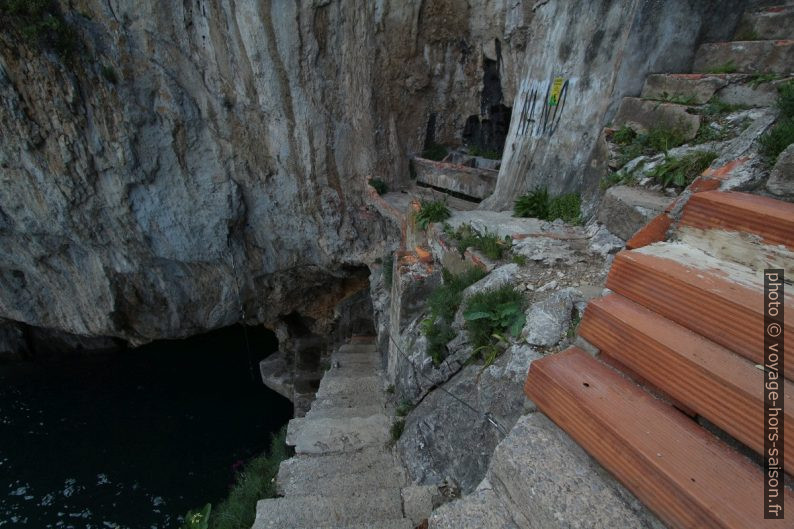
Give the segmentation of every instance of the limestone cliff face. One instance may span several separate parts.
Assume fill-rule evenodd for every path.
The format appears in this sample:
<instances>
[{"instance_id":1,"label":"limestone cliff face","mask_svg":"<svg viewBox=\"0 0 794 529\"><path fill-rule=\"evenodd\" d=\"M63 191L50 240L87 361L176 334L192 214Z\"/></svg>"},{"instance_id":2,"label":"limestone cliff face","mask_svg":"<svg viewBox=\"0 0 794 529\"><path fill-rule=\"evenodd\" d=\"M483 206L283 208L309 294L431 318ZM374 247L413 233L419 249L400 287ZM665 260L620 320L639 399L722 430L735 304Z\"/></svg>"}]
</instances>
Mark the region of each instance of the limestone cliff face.
<instances>
[{"instance_id":1,"label":"limestone cliff face","mask_svg":"<svg viewBox=\"0 0 794 529\"><path fill-rule=\"evenodd\" d=\"M697 42L724 40L732 34L748 0L709 1L671 0L662 1L640 0L615 1L603 0L550 0L535 3L529 28L530 40L523 56L512 109L512 116L496 190L483 204L484 209L510 208L515 197L538 186L547 186L552 194L576 191L584 194L592 208L605 158L598 141L601 129L613 116L622 97L640 94L646 74L658 72L690 72Z\"/></svg>"},{"instance_id":2,"label":"limestone cliff face","mask_svg":"<svg viewBox=\"0 0 794 529\"><path fill-rule=\"evenodd\" d=\"M221 1L151 2L80 0L61 3L66 20L79 34L79 51L68 61L23 39L11 22L3 21L0 39L0 318L86 336L115 336L133 343L190 334L239 320L238 285L250 322L270 322L295 311L318 323L328 318L336 301L349 293L340 278L364 274L363 265L381 256L395 227L372 206L367 177L382 178L394 186L408 179L407 156L421 150L430 120L435 141L458 142L467 120L488 115L482 101L510 103L517 65L526 45L531 6L505 0L451 1ZM489 96L483 99L484 71L490 68Z\"/></svg>"}]
</instances>

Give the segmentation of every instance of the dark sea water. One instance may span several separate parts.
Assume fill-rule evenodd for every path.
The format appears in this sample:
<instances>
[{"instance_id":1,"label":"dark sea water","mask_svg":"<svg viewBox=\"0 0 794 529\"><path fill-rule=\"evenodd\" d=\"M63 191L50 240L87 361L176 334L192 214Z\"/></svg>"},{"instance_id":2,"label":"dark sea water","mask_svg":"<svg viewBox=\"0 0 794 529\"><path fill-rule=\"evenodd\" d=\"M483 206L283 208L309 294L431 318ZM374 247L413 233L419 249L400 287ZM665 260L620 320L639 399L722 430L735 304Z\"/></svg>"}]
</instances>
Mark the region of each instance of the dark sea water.
<instances>
[{"instance_id":1,"label":"dark sea water","mask_svg":"<svg viewBox=\"0 0 794 529\"><path fill-rule=\"evenodd\" d=\"M233 465L265 451L271 435L291 418L291 403L260 384L256 362L278 346L273 335L262 329L248 329L253 355L249 355L239 325L187 340L158 342L127 352L90 357L69 357L56 362L0 365L0 528L74 528L89 529L178 527L178 518L188 510L224 498L233 479Z\"/></svg>"}]
</instances>

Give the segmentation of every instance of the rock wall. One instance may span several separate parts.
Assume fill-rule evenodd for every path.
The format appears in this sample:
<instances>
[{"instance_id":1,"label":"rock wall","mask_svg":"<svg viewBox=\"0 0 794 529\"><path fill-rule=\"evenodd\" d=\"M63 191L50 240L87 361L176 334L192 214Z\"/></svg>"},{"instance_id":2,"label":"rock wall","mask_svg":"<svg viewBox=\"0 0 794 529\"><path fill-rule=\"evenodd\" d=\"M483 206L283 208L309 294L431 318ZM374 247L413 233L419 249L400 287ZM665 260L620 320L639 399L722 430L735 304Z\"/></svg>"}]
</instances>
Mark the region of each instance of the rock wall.
<instances>
[{"instance_id":1,"label":"rock wall","mask_svg":"<svg viewBox=\"0 0 794 529\"><path fill-rule=\"evenodd\" d=\"M483 209L509 209L516 196L538 186L547 186L552 194L576 191L584 193L590 210L594 205L601 173L597 169L604 155L597 149L597 140L601 129L613 116L621 98L628 95L638 95L647 74L657 72L687 72L691 66L697 42L723 40L733 33L747 2L742 0L710 1L673 0L669 1L637 0L622 2L603 0L550 0L535 3L528 31L531 36L525 51L499 176L495 193L482 204Z\"/></svg>"},{"instance_id":2,"label":"rock wall","mask_svg":"<svg viewBox=\"0 0 794 529\"><path fill-rule=\"evenodd\" d=\"M396 228L371 205L367 177L380 177L395 186L408 180L407 156L421 150L432 114L434 141L459 142L467 119L483 112L484 63L497 62L503 102L510 103L519 58L527 44L528 3L488 0L342 2L325 0L285 1L151 2L77 0L61 3L66 22L75 29L81 43L69 61L24 38L9 15L0 15L0 248L0 318L85 336L113 336L137 344L158 338L184 336L239 321L241 300L249 322L271 322L291 312L309 313L315 322L332 317L334 303L348 294L337 281L384 253L383 242L395 238Z\"/></svg>"}]
</instances>

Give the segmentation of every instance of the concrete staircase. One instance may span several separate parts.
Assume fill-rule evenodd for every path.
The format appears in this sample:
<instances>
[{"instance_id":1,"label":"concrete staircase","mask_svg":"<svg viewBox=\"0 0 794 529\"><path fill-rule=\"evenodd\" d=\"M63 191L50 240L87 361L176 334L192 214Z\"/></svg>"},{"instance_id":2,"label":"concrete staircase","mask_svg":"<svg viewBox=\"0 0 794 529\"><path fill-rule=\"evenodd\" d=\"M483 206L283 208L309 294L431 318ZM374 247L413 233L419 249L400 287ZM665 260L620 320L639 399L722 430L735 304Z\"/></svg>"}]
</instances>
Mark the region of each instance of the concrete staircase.
<instances>
[{"instance_id":1,"label":"concrete staircase","mask_svg":"<svg viewBox=\"0 0 794 529\"><path fill-rule=\"evenodd\" d=\"M277 479L277 487L282 497L258 501L254 529L412 529L430 514L437 488L409 484L404 467L389 445L393 414L384 391L380 368L380 357L374 345L360 339L341 347L332 357L332 366L323 377L311 408L305 417L293 419L288 426L287 443L295 448L295 456L281 463Z\"/></svg>"},{"instance_id":2,"label":"concrete staircase","mask_svg":"<svg viewBox=\"0 0 794 529\"><path fill-rule=\"evenodd\" d=\"M764 520L762 469L758 464L763 447L764 372L755 366L763 363L763 268L783 267L788 278L794 274L794 205L746 193L707 191L694 194L684 207L672 239L625 251L617 255L606 284L612 293L589 304L580 327L580 336L600 351L595 358L576 346L532 363L524 390L541 410L614 475L670 528L712 527L731 528L792 527L791 520ZM794 471L794 363L785 364L786 437L784 465L787 473ZM794 333L794 292L785 295L784 333ZM787 489L785 502L794 502L794 495ZM784 353L794 352L789 344Z\"/></svg>"}]
</instances>

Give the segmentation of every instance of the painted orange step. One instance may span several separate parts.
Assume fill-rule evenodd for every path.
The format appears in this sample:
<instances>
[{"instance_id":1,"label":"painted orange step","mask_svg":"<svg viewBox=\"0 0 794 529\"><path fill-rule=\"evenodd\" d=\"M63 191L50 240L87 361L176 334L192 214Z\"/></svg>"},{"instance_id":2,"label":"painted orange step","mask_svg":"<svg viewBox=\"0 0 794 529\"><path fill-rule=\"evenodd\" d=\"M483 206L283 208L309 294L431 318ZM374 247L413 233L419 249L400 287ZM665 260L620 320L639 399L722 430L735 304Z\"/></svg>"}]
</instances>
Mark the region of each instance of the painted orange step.
<instances>
[{"instance_id":1,"label":"painted orange step","mask_svg":"<svg viewBox=\"0 0 794 529\"><path fill-rule=\"evenodd\" d=\"M697 414L707 419L758 453L764 453L764 373L747 360L724 348L617 294L612 294L589 303L579 329L580 335L599 348L602 354L615 359L655 387ZM785 469L794 474L794 383L785 380Z\"/></svg>"},{"instance_id":2,"label":"painted orange step","mask_svg":"<svg viewBox=\"0 0 794 529\"><path fill-rule=\"evenodd\" d=\"M607 288L735 352L757 364L763 364L764 341L763 312L763 279L749 269L736 264L722 261L683 243L664 242L629 251L620 252L616 257L607 279ZM794 336L794 289L788 288L784 300L784 332L789 336ZM784 372L786 377L794 381L794 361L785 363ZM794 354L791 340L786 340L784 354Z\"/></svg>"},{"instance_id":3,"label":"painted orange step","mask_svg":"<svg viewBox=\"0 0 794 529\"><path fill-rule=\"evenodd\" d=\"M791 527L790 520L763 520L763 486L761 470L677 410L655 398L578 348L572 347L565 351L533 362L525 386L525 392L541 410L614 475L664 522L674 529L747 529ZM785 502L791 506L794 495L785 491Z\"/></svg>"},{"instance_id":4,"label":"painted orange step","mask_svg":"<svg viewBox=\"0 0 794 529\"><path fill-rule=\"evenodd\" d=\"M757 195L737 192L706 191L692 195L684 208L680 224L703 229L718 229L756 234L765 242L778 245L784 245L794 251L794 204Z\"/></svg>"}]
</instances>

